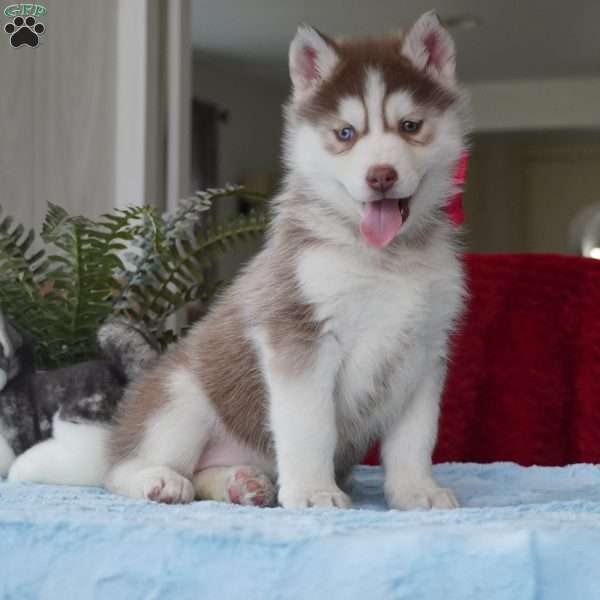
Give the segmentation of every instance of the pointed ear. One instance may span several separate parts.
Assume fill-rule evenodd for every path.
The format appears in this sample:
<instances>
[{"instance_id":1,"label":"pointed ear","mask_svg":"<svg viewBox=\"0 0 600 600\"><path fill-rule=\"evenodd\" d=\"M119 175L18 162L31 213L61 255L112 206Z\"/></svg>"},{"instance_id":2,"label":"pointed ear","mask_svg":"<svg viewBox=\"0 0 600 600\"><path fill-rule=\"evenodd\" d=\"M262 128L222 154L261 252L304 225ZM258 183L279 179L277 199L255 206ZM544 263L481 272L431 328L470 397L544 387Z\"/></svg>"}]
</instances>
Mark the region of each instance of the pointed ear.
<instances>
[{"instance_id":1,"label":"pointed ear","mask_svg":"<svg viewBox=\"0 0 600 600\"><path fill-rule=\"evenodd\" d=\"M455 47L453 39L448 32L442 25L435 11L429 11L420 17L405 37L402 49L403 55L410 59L416 66L447 85L454 86L456 82L455 73Z\"/></svg>"},{"instance_id":2,"label":"pointed ear","mask_svg":"<svg viewBox=\"0 0 600 600\"><path fill-rule=\"evenodd\" d=\"M313 90L319 83L330 75L339 60L332 42L310 26L304 25L299 27L297 32L291 43L289 53L289 68L294 90L294 96L301 96Z\"/></svg>"}]
</instances>

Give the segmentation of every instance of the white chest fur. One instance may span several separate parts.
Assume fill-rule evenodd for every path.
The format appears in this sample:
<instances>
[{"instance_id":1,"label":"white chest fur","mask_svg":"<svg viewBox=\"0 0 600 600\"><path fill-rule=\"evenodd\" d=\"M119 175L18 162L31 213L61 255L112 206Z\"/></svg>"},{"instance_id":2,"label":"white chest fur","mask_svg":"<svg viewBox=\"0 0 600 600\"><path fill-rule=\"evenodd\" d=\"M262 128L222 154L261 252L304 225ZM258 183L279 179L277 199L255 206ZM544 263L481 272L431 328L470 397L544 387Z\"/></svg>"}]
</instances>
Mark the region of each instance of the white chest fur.
<instances>
[{"instance_id":1,"label":"white chest fur","mask_svg":"<svg viewBox=\"0 0 600 600\"><path fill-rule=\"evenodd\" d=\"M341 360L338 381L341 402L352 412L359 410L362 403L381 393L383 385L395 403L402 402L416 387L434 360L445 357L447 334L460 306L462 293L462 280L460 266L450 249L435 255L404 256L397 265L383 265L359 254L350 255L333 248L321 247L307 250L300 257L297 270L304 296L316 309L318 318L326 322L325 331L333 335L339 346Z\"/></svg>"}]
</instances>

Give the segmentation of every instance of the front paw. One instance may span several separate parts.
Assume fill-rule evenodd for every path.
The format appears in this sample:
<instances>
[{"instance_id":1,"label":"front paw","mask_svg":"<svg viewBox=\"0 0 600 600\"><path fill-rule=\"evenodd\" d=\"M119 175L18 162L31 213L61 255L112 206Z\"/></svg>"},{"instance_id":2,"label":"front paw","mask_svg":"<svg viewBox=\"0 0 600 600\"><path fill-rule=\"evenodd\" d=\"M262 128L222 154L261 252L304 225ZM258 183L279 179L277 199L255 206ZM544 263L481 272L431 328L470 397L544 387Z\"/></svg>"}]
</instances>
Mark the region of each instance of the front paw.
<instances>
[{"instance_id":1,"label":"front paw","mask_svg":"<svg viewBox=\"0 0 600 600\"><path fill-rule=\"evenodd\" d=\"M311 488L304 487L300 488L294 488L287 486L279 490L278 498L279 504L285 508L327 507L348 508L352 505L350 497L335 486L324 488L315 487Z\"/></svg>"},{"instance_id":2,"label":"front paw","mask_svg":"<svg viewBox=\"0 0 600 600\"><path fill-rule=\"evenodd\" d=\"M453 492L449 489L440 487L434 484L433 485L420 487L416 486L406 487L397 487L390 489L386 489L386 496L390 508L408 510L418 508L434 508L447 509L458 508L459 504Z\"/></svg>"},{"instance_id":3,"label":"front paw","mask_svg":"<svg viewBox=\"0 0 600 600\"><path fill-rule=\"evenodd\" d=\"M168 504L185 504L194 501L194 490L191 481L169 468L165 467L156 467L154 468L146 468L139 472L137 476L137 482L142 491L142 496L146 499L156 502Z\"/></svg>"}]
</instances>

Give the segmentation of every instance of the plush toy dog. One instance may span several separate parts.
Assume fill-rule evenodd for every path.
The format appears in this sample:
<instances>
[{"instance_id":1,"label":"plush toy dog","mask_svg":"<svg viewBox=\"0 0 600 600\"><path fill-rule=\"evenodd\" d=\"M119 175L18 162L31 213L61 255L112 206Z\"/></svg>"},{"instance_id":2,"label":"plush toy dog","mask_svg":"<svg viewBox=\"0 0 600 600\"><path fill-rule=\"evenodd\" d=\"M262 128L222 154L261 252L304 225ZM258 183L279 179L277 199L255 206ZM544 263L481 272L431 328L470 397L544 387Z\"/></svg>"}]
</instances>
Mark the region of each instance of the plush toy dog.
<instances>
[{"instance_id":1,"label":"plush toy dog","mask_svg":"<svg viewBox=\"0 0 600 600\"><path fill-rule=\"evenodd\" d=\"M35 371L33 365L33 347L31 341L0 313L0 475L15 480L29 480L41 482L88 485L101 483L106 469L104 442L108 427L126 385L159 356L158 344L140 326L125 320L110 321L100 327L97 338L101 353L101 358L64 368L47 371Z\"/></svg>"}]
</instances>

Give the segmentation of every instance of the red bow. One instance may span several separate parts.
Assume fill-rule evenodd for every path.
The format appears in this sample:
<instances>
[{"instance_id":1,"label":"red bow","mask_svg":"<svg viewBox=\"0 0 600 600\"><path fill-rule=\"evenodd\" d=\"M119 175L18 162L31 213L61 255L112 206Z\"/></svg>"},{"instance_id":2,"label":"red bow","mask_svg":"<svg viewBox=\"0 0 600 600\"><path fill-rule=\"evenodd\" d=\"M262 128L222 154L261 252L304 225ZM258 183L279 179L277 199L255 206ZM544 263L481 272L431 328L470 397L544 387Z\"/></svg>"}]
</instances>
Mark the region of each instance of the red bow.
<instances>
[{"instance_id":1,"label":"red bow","mask_svg":"<svg viewBox=\"0 0 600 600\"><path fill-rule=\"evenodd\" d=\"M464 151L459 160L456 166L453 177L453 182L456 192L449 200L446 207L446 210L452 222L455 226L459 226L464 222L465 218L462 204L463 188L466 178L469 156L468 152Z\"/></svg>"}]
</instances>

